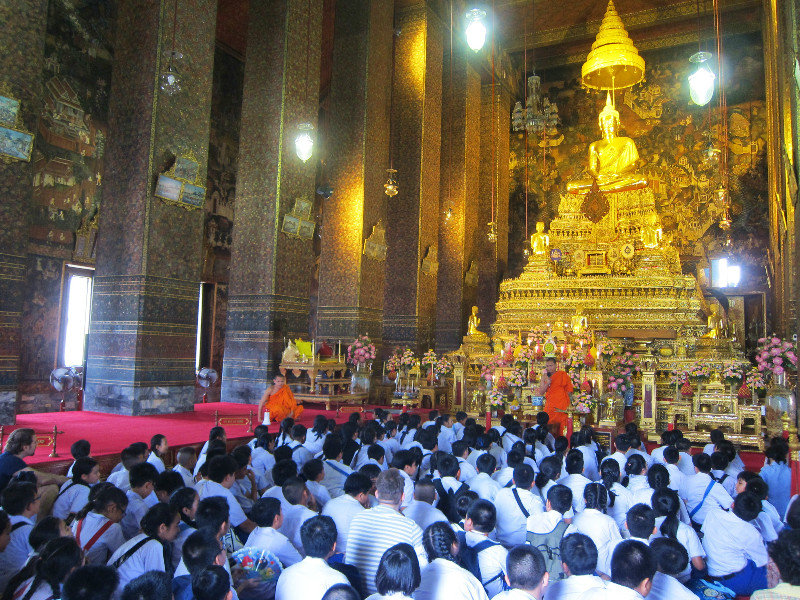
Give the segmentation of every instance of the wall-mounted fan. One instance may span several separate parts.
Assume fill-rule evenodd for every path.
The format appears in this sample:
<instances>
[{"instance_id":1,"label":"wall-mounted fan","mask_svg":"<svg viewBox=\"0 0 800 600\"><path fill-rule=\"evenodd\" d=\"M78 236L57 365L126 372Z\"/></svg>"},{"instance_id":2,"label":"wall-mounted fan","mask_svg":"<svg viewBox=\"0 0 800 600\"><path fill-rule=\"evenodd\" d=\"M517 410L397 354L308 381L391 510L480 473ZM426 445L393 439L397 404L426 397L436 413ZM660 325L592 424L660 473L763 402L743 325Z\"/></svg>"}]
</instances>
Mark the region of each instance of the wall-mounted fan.
<instances>
[{"instance_id":1,"label":"wall-mounted fan","mask_svg":"<svg viewBox=\"0 0 800 600\"><path fill-rule=\"evenodd\" d=\"M218 373L214 369L208 368L201 368L197 374L197 383L202 387L206 389L212 386L218 379ZM207 403L208 399L207 392L204 392L202 403Z\"/></svg>"}]
</instances>

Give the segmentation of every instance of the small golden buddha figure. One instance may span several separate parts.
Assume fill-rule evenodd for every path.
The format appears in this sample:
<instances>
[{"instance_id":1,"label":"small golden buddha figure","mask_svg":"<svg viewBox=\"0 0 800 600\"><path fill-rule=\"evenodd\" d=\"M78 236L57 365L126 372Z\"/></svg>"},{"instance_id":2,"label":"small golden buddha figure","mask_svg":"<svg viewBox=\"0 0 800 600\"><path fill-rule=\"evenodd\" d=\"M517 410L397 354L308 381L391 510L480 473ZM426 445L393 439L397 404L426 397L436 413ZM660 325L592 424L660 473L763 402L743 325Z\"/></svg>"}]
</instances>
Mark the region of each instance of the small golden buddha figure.
<instances>
[{"instance_id":1,"label":"small golden buddha figure","mask_svg":"<svg viewBox=\"0 0 800 600\"><path fill-rule=\"evenodd\" d=\"M546 254L549 247L549 236L544 231L544 223L540 221L536 223L536 231L531 236L531 244L532 254L540 256Z\"/></svg>"},{"instance_id":2,"label":"small golden buddha figure","mask_svg":"<svg viewBox=\"0 0 800 600\"><path fill-rule=\"evenodd\" d=\"M478 306L473 306L471 310L471 314L468 320L468 328L467 335L473 335L483 333L478 330L478 326L480 325L480 319L477 314L478 312Z\"/></svg>"},{"instance_id":3,"label":"small golden buddha figure","mask_svg":"<svg viewBox=\"0 0 800 600\"><path fill-rule=\"evenodd\" d=\"M578 336L583 334L587 330L588 326L588 321L587 317L583 313L582 308L578 308L575 315L571 316L571 328L574 335Z\"/></svg>"},{"instance_id":4,"label":"small golden buddha figure","mask_svg":"<svg viewBox=\"0 0 800 600\"><path fill-rule=\"evenodd\" d=\"M711 307L711 314L708 316L707 321L708 332L700 337L708 339L723 339L725 336L724 325L724 321L723 317L720 313L718 305L714 304Z\"/></svg>"},{"instance_id":5,"label":"small golden buddha figure","mask_svg":"<svg viewBox=\"0 0 800 600\"><path fill-rule=\"evenodd\" d=\"M568 183L567 188L570 193L583 193L588 191L596 180L600 191L608 193L641 188L647 186L647 180L642 176L635 173L639 157L635 142L630 138L617 135L620 125L619 112L613 107L609 93L605 106L599 116L599 125L604 138L589 144L589 169L590 179L576 180Z\"/></svg>"},{"instance_id":6,"label":"small golden buddha figure","mask_svg":"<svg viewBox=\"0 0 800 600\"><path fill-rule=\"evenodd\" d=\"M659 226L657 217L655 214L651 214L648 218L645 227L642 228L641 233L641 241L646 248L657 248L662 238L662 230Z\"/></svg>"}]
</instances>

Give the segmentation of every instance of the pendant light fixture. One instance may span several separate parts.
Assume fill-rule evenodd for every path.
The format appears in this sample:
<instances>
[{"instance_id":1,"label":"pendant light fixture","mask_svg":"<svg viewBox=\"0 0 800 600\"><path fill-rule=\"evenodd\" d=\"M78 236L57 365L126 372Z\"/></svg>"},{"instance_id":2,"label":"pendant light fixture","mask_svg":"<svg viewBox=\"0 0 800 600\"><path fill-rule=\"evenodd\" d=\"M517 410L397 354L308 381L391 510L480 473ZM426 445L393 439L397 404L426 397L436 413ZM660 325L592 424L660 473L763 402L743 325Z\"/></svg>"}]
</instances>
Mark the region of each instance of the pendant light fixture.
<instances>
[{"instance_id":1,"label":"pendant light fixture","mask_svg":"<svg viewBox=\"0 0 800 600\"><path fill-rule=\"evenodd\" d=\"M476 52L480 51L484 46L487 32L486 27L483 21L486 16L486 11L478 8L474 8L466 12L467 25L465 32L466 40L469 47Z\"/></svg>"},{"instance_id":2,"label":"pendant light fixture","mask_svg":"<svg viewBox=\"0 0 800 600\"><path fill-rule=\"evenodd\" d=\"M392 57L390 91L389 131L389 153L390 167L386 170L388 178L384 186L384 193L391 199L399 192L396 177L397 170L393 168L393 127L394 121L393 106L394 92L396 41L402 31L396 26L394 27L392 41Z\"/></svg>"},{"instance_id":3,"label":"pendant light fixture","mask_svg":"<svg viewBox=\"0 0 800 600\"><path fill-rule=\"evenodd\" d=\"M696 0L697 23L698 51L689 58L690 63L696 66L692 73L688 77L690 96L692 101L699 106L705 106L710 102L713 96L716 76L710 67L709 61L712 57L711 53L702 50L700 0Z\"/></svg>"},{"instance_id":4,"label":"pendant light fixture","mask_svg":"<svg viewBox=\"0 0 800 600\"><path fill-rule=\"evenodd\" d=\"M161 90L169 96L173 96L181 91L181 77L176 63L183 59L183 55L176 50L176 36L177 20L178 2L175 0L173 7L173 19L172 38L171 49L164 54L167 60L166 67L160 76L159 86Z\"/></svg>"},{"instance_id":5,"label":"pendant light fixture","mask_svg":"<svg viewBox=\"0 0 800 600\"><path fill-rule=\"evenodd\" d=\"M313 154L314 140L313 136L314 128L313 124L309 122L304 122L298 125L298 133L295 139L295 150L298 157L304 163L308 161ZM307 1L307 26L306 39L307 43L306 62L305 85L305 99L309 98L308 86L309 78L310 47L311 43L310 25L311 17L311 0Z\"/></svg>"}]
</instances>

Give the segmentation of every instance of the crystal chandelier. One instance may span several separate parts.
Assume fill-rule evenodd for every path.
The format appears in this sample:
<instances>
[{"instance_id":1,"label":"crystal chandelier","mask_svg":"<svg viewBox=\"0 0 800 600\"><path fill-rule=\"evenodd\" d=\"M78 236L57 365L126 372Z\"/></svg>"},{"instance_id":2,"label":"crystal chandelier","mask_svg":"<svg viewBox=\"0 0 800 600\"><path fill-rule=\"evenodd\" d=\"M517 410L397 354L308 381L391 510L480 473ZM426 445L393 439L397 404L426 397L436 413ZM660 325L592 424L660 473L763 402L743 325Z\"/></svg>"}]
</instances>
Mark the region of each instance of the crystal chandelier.
<instances>
[{"instance_id":1,"label":"crystal chandelier","mask_svg":"<svg viewBox=\"0 0 800 600\"><path fill-rule=\"evenodd\" d=\"M160 77L160 89L169 96L173 96L181 91L181 78L175 63L183 58L183 54L173 49L165 53L167 60L167 65Z\"/></svg>"},{"instance_id":2,"label":"crystal chandelier","mask_svg":"<svg viewBox=\"0 0 800 600\"><path fill-rule=\"evenodd\" d=\"M551 103L548 97L542 95L540 76L533 75L528 78L528 95L526 99L526 106L524 110L520 101L516 102L512 115L512 125L514 132L526 130L530 133L542 134L546 132L550 135L557 135L557 127L559 123L559 118L557 104Z\"/></svg>"},{"instance_id":3,"label":"crystal chandelier","mask_svg":"<svg viewBox=\"0 0 800 600\"><path fill-rule=\"evenodd\" d=\"M387 182L384 185L385 190L385 194L391 198L398 194L398 186L395 177L397 170L392 168L386 169L388 176Z\"/></svg>"}]
</instances>

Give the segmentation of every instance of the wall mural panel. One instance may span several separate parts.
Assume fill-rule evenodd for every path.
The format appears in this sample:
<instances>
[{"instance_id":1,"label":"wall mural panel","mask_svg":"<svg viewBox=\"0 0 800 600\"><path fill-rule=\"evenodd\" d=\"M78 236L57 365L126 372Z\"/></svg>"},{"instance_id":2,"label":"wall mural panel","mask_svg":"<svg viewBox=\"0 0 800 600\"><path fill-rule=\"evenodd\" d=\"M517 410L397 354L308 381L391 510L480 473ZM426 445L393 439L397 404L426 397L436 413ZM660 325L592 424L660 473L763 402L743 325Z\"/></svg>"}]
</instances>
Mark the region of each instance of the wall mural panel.
<instances>
[{"instance_id":1,"label":"wall mural panel","mask_svg":"<svg viewBox=\"0 0 800 600\"><path fill-rule=\"evenodd\" d=\"M714 197L716 167L703 162L703 152L709 143L716 140L719 126L716 95L708 107L702 108L690 103L687 80L689 69L688 57L697 48L682 47L644 54L647 67L645 83L617 95L617 108L621 114L622 133L635 139L640 155L640 171L648 176L655 193L665 235L672 237L689 269L694 262L704 267L705 260L721 250L724 236L716 224L721 211ZM764 71L761 36L754 34L725 39L728 108L730 192L733 222L732 235L736 249L743 252L744 269L754 269L763 262L768 240ZM568 181L586 174L588 145L600 136L596 118L605 100L605 93L583 91L579 84L580 64L540 73L543 87L552 102L557 102L561 122L557 134L528 140L529 193L529 231L537 220L549 221L555 216L560 195ZM511 168L512 176L510 264L512 271L519 271L524 263L522 255L524 236L524 136L512 133ZM761 267L756 277L763 275Z\"/></svg>"}]
</instances>

